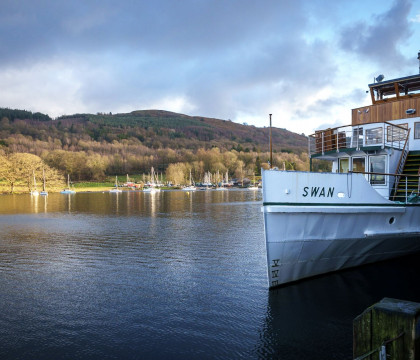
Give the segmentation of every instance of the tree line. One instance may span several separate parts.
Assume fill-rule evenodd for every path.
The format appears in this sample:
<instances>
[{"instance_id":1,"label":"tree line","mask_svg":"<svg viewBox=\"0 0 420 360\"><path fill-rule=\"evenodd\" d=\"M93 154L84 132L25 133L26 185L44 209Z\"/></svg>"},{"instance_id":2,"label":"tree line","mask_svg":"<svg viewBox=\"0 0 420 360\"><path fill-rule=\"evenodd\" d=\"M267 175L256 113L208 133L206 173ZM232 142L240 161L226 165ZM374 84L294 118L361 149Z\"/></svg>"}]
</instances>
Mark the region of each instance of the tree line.
<instances>
[{"instance_id":1,"label":"tree line","mask_svg":"<svg viewBox=\"0 0 420 360\"><path fill-rule=\"evenodd\" d=\"M223 174L228 173L230 178L251 178L255 175L260 175L261 168L268 168L269 153L239 152L233 150L221 152L217 147L211 149L200 149L196 152L188 151L179 152L169 149L162 149L150 155L128 155L124 156L119 153L112 155L103 155L94 152L55 150L48 151L44 150L40 156L28 153L0 151L0 178L8 184L12 193L16 182L26 182L29 192L34 173L37 179L41 179L42 169L45 169L48 182L51 186L61 188L68 173L73 181L103 181L112 175L129 175L148 174L153 166L157 173L164 173L166 180L176 184L188 184L190 171L195 181L202 181L206 172ZM289 170L306 170L309 165L307 154L275 153L273 157L273 165Z\"/></svg>"},{"instance_id":2,"label":"tree line","mask_svg":"<svg viewBox=\"0 0 420 360\"><path fill-rule=\"evenodd\" d=\"M27 153L11 153L5 156L4 152L0 151L0 178L9 188L10 193L14 192L16 185L20 185L27 189L27 193L33 190L42 188L45 179L48 183L49 190L55 190L62 189L65 183L62 173L56 169L50 167L39 157L35 155Z\"/></svg>"},{"instance_id":3,"label":"tree line","mask_svg":"<svg viewBox=\"0 0 420 360\"><path fill-rule=\"evenodd\" d=\"M29 184L29 178L33 171L38 179L42 167L46 170L47 176L51 178L51 184L61 185L68 173L73 181L104 181L108 176L123 175L148 174L152 166L159 174L165 174L167 181L177 184L188 183L190 171L195 181L201 181L207 172L224 174L228 173L230 178L250 177L260 174L261 167L269 168L268 139L264 138L265 130L220 120L193 117L159 111L128 114L104 115L75 114L48 121L41 121L34 118L19 119L16 113L12 120L4 115L0 120L0 181L7 182L12 190L16 181L25 181ZM276 135L272 165L287 170L309 170L309 159L306 151L306 139L299 135L276 129ZM297 142L294 149L285 146L284 138ZM200 136L212 138L207 141L201 140ZM262 147L261 141L268 143ZM200 134L198 138L194 132Z\"/></svg>"}]
</instances>

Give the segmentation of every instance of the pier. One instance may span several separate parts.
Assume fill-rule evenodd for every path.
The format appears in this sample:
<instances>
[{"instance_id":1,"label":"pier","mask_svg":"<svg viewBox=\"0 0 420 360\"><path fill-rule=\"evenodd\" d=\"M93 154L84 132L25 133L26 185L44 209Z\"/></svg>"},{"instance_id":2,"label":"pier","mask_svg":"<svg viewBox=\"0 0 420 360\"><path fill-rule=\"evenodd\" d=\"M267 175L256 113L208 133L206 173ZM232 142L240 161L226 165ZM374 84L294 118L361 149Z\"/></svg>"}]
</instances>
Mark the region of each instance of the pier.
<instances>
[{"instance_id":1,"label":"pier","mask_svg":"<svg viewBox=\"0 0 420 360\"><path fill-rule=\"evenodd\" d=\"M373 359L385 360L390 359L420 360L420 303L413 302L388 298L384 298L379 302L368 308L360 315L353 320L353 356L354 360Z\"/></svg>"}]
</instances>

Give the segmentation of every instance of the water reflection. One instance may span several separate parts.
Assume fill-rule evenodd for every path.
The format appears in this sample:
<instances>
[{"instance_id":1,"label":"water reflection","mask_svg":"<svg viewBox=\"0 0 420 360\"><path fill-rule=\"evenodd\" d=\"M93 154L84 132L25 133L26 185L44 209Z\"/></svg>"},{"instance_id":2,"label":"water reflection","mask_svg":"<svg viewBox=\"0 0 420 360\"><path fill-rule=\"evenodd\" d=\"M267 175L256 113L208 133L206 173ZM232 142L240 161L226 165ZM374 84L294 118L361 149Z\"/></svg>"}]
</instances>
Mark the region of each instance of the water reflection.
<instances>
[{"instance_id":1,"label":"water reflection","mask_svg":"<svg viewBox=\"0 0 420 360\"><path fill-rule=\"evenodd\" d=\"M230 358L340 359L351 357L352 320L366 308L385 296L420 302L419 289L415 281L420 270L415 258L385 263L319 278L271 291L267 289L266 261L261 208L261 193L244 190L223 191L167 191L151 194L133 191L116 194L102 193L53 194L36 199L26 195L0 196L0 307L7 310L0 315L0 358L87 358L91 359L122 358Z\"/></svg>"},{"instance_id":2,"label":"water reflection","mask_svg":"<svg viewBox=\"0 0 420 360\"><path fill-rule=\"evenodd\" d=\"M261 193L242 190L214 191L208 190L191 192L179 191L163 191L156 193L145 193L138 191L130 191L119 193L87 193L65 194L50 194L46 196L32 196L28 194L18 195L0 195L0 214L58 213L64 211L71 213L87 213L99 215L105 215L112 213L117 216L148 216L155 217L169 213L175 216L183 216L185 212L192 213L220 204L227 204L254 201L261 201Z\"/></svg>"},{"instance_id":3,"label":"water reflection","mask_svg":"<svg viewBox=\"0 0 420 360\"><path fill-rule=\"evenodd\" d=\"M31 196L31 206L33 210L34 213L38 213L39 212L38 208L38 204L39 196Z\"/></svg>"},{"instance_id":4,"label":"water reflection","mask_svg":"<svg viewBox=\"0 0 420 360\"><path fill-rule=\"evenodd\" d=\"M266 290L260 205L240 192L221 194L212 191L189 193L173 191L153 194L126 192L120 194L98 193L80 193L73 195L51 194L46 198L35 199L28 196L0 196L0 306L5 310L0 317L0 334L2 338L0 357L7 358L49 358L174 358L174 353L183 358L202 356L204 350L210 358L242 353L253 343L255 303L260 301L254 289ZM257 299L249 302L251 292Z\"/></svg>"},{"instance_id":5,"label":"water reflection","mask_svg":"<svg viewBox=\"0 0 420 360\"><path fill-rule=\"evenodd\" d=\"M261 340L255 351L258 357L266 359L339 359L352 358L352 323L354 318L360 314L368 307L385 297L389 297L416 302L420 302L420 290L417 284L417 279L409 274L416 274L420 271L419 256L417 255L380 263L369 265L360 268L332 274L305 281L268 292L268 303L265 321L260 331Z\"/></svg>"}]
</instances>

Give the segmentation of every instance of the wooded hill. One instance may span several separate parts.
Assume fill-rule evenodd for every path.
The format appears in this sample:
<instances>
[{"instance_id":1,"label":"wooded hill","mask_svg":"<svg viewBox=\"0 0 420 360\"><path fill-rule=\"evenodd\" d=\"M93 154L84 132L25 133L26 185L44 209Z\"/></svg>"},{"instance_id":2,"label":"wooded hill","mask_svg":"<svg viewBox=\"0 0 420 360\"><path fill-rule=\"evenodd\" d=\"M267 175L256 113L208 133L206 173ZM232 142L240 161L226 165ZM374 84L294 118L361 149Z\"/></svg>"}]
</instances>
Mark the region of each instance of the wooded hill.
<instances>
[{"instance_id":1,"label":"wooded hill","mask_svg":"<svg viewBox=\"0 0 420 360\"><path fill-rule=\"evenodd\" d=\"M145 110L122 114L79 114L68 116L63 116L57 119L57 129L61 131L69 131L73 133L87 133L93 140L110 142L117 140L136 138L146 146L152 148L167 148L175 149L179 148L192 149L217 147L226 149L237 148L241 150L250 149L257 147L262 151L267 151L269 144L269 129L235 123L229 120L222 120L204 117L190 116L159 110ZM283 129L273 128L273 147L276 151L299 152L306 151L307 141L305 137Z\"/></svg>"},{"instance_id":2,"label":"wooded hill","mask_svg":"<svg viewBox=\"0 0 420 360\"><path fill-rule=\"evenodd\" d=\"M21 153L30 153L39 156L50 166L72 175L73 179L99 179L106 175L132 173L147 173L153 165L157 171L165 172L169 164L203 162L200 167L204 171L227 170L233 173L237 164L227 164L226 153L233 154L238 161L242 161L245 168L253 169L267 161L269 148L269 127L260 128L230 121L196 116L189 116L161 110L146 110L120 114L78 114L62 116L53 120L47 115L25 111L0 108L0 154ZM302 170L307 162L307 140L305 136L274 127L272 133L275 165ZM213 157L220 153L220 158L211 160L212 166L203 159L211 151Z\"/></svg>"}]
</instances>

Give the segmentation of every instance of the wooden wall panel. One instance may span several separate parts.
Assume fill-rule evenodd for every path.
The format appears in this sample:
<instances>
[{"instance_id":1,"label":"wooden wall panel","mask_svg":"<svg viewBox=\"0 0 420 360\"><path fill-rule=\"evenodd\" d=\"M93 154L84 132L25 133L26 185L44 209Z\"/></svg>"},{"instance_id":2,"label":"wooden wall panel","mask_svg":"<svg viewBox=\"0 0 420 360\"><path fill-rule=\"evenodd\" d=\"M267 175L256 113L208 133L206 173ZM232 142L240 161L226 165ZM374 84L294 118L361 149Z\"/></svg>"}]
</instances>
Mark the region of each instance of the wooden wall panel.
<instances>
[{"instance_id":1,"label":"wooden wall panel","mask_svg":"<svg viewBox=\"0 0 420 360\"><path fill-rule=\"evenodd\" d=\"M360 125L370 123L382 122L386 121L416 117L420 116L420 98L416 97L417 98L411 98L398 101L386 102L354 109L352 111L352 125ZM411 108L416 109L416 113L411 115L406 114L406 110Z\"/></svg>"}]
</instances>

